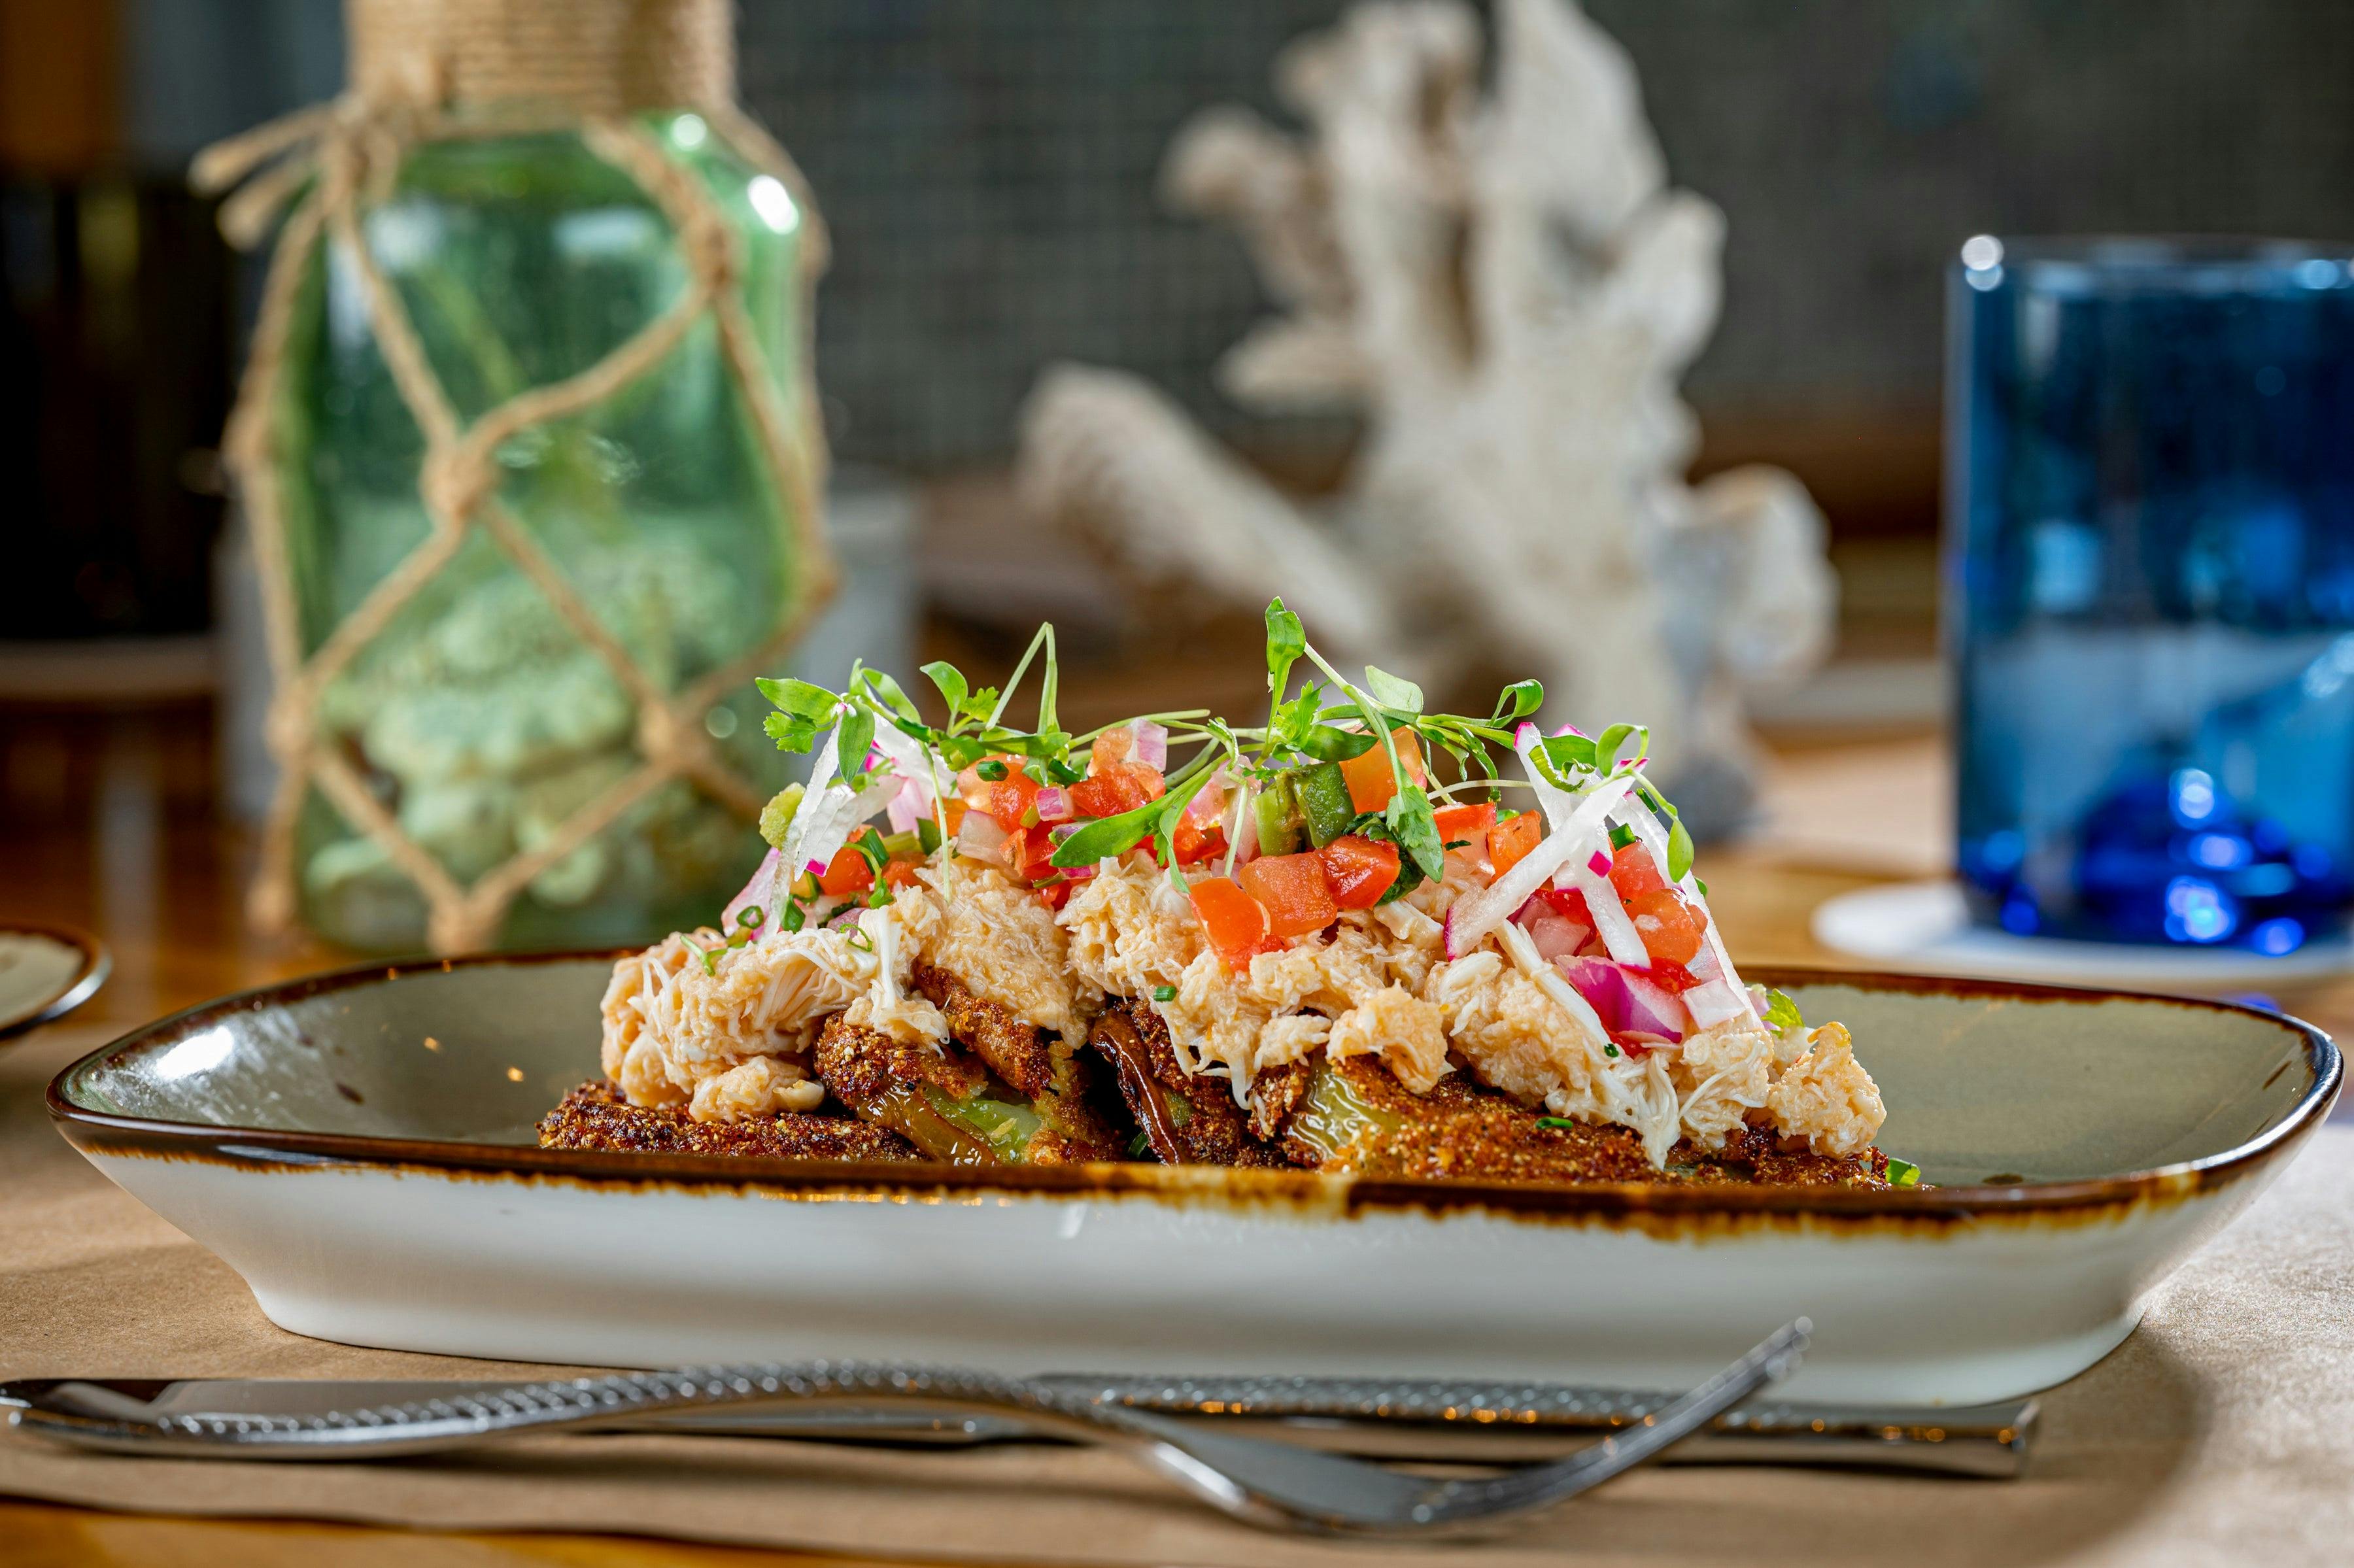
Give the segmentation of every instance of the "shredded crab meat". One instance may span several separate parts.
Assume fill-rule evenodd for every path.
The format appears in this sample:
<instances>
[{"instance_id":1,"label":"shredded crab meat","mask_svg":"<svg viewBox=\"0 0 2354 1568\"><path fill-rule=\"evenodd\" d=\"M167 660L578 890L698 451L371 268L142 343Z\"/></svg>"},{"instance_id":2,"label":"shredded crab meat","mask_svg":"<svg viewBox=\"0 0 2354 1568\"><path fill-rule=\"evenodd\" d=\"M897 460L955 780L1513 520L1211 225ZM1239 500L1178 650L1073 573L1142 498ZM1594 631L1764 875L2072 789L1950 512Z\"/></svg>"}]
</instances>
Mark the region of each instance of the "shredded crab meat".
<instances>
[{"instance_id":1,"label":"shredded crab meat","mask_svg":"<svg viewBox=\"0 0 2354 1568\"><path fill-rule=\"evenodd\" d=\"M1077 1042L1108 998L1150 1008L1164 1022L1180 1068L1224 1080L1246 1107L1261 1075L1313 1057L1373 1056L1408 1090L1424 1095L1458 1070L1550 1114L1634 1128L1656 1166L1682 1140L1711 1151L1740 1129L1763 1128L1834 1158L1868 1150L1885 1117L1878 1092L1842 1027L1769 1029L1763 997L1744 988L1712 920L1674 1015L1689 1032L1680 1039L1609 1034L1597 1005L1512 917L1541 885L1577 889L1595 920L1594 940L1631 977L1653 964L1604 863L1614 828L1668 871L1670 823L1624 771L1564 790L1537 765L1535 727L1522 725L1516 741L1549 831L1522 870L1499 881L1479 851L1447 853L1441 876L1231 965L1209 946L1188 893L1141 851L1101 862L1055 908L994 863L949 849L922 862L880 906L812 910L802 930L770 929L733 948L712 929L678 934L618 962L602 1003L604 1069L634 1105L684 1107L696 1121L726 1122L816 1107L825 1096L806 1064L822 1025L836 1014L905 1044L946 1045L948 1021L911 983L914 964L926 961L1034 1027ZM836 779L832 735L769 879L737 899L782 903L785 881L829 856L875 811L927 804L948 789L948 777L911 737L880 736L875 756L891 766L872 779ZM1242 847L1251 786L1215 775L1190 814L1219 823L1231 794L1229 869ZM1672 881L1686 900L1706 906L1690 874ZM1219 873L1215 863L1186 869L1186 886ZM1004 836L984 813L967 814L964 837L980 823Z\"/></svg>"},{"instance_id":2,"label":"shredded crab meat","mask_svg":"<svg viewBox=\"0 0 2354 1568\"><path fill-rule=\"evenodd\" d=\"M1046 906L999 872L969 864L933 866L885 906L730 948L714 929L677 935L618 962L602 1002L602 1066L633 1105L685 1107L696 1120L722 1121L815 1106L822 1093L801 1068L826 1019L836 1013L906 1044L942 1044L949 1031L937 1007L911 989L911 968L919 958L958 975L980 995L1046 1029L1080 1032L1084 1019L1062 935ZM756 1065L771 1058L790 1074Z\"/></svg>"}]
</instances>

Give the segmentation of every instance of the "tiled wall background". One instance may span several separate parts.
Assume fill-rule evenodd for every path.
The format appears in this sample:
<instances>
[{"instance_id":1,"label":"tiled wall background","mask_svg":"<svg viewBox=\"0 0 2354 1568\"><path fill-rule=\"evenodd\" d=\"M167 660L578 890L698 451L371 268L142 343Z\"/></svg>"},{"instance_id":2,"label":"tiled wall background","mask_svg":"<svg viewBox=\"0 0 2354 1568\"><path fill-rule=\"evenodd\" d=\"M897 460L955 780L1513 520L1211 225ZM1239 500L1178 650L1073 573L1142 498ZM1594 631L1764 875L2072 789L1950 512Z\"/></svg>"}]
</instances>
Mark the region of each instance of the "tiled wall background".
<instances>
[{"instance_id":1,"label":"tiled wall background","mask_svg":"<svg viewBox=\"0 0 2354 1568\"><path fill-rule=\"evenodd\" d=\"M2354 240L2354 6L2317 0L1591 0L1590 11L1633 52L1676 179L1720 201L1731 217L1725 324L1687 388L1706 415L1934 408L1940 349L1938 270L1959 239L1975 231L2271 231ZM744 94L806 164L839 241L823 302L822 372L841 450L853 459L930 470L1002 458L1018 402L1042 363L1066 356L1148 373L1220 425L1236 419L1209 385L1208 365L1264 306L1252 274L1228 236L1157 209L1153 176L1171 132L1198 104L1231 99L1274 115L1267 66L1281 44L1338 14L1327 0L742 0Z\"/></svg>"}]
</instances>

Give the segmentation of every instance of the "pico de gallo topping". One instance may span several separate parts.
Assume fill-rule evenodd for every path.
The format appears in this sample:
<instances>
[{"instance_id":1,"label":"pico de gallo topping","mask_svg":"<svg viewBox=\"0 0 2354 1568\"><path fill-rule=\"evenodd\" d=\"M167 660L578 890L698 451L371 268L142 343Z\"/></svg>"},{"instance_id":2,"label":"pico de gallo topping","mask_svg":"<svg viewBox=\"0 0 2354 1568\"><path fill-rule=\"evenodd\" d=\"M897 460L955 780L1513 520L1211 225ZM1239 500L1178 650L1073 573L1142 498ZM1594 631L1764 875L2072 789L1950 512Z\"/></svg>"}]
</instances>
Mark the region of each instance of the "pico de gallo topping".
<instances>
[{"instance_id":1,"label":"pico de gallo topping","mask_svg":"<svg viewBox=\"0 0 2354 1568\"><path fill-rule=\"evenodd\" d=\"M1266 611L1268 706L1264 725L1238 726L1200 709L1150 714L1076 734L1061 726L1054 628L1043 626L1003 688L976 687L950 663L925 665L945 718L934 723L888 675L857 665L840 693L796 679L758 683L774 707L766 729L783 749L813 753L812 779L772 800L760 824L772 853L724 919L733 943L831 921L846 906L882 906L938 855L994 864L1056 909L1107 863L1148 855L1189 901L1206 944L1232 969L1434 883L1447 883L1446 955L1459 959L1493 936L1512 959L1629 1054L1755 1010L1715 936L1678 811L1647 779L1648 732L1635 726L1543 733L1533 721L1543 693L1533 680L1507 686L1484 717L1430 712L1416 683L1369 665L1352 679L1310 642L1299 618L1276 599ZM1007 718L1013 694L1034 666L1040 673L1034 723L1023 729ZM1519 758L1520 778L1499 769L1504 753Z\"/></svg>"}]
</instances>

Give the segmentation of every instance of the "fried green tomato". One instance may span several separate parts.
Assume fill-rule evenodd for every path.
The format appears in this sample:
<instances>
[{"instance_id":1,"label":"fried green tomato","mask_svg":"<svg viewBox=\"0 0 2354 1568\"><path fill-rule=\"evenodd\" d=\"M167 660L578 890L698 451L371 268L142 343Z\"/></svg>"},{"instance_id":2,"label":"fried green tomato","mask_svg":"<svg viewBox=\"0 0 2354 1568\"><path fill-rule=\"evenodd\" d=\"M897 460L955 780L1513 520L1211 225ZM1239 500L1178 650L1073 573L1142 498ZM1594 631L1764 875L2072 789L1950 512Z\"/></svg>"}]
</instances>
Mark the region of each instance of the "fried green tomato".
<instances>
[{"instance_id":1,"label":"fried green tomato","mask_svg":"<svg viewBox=\"0 0 2354 1568\"><path fill-rule=\"evenodd\" d=\"M966 1165L1055 1164L1118 1158L1108 1132L1101 1142L1082 1143L1045 1123L1033 1101L996 1079L976 1055L955 1045L906 1044L876 1031L848 1023L839 1013L826 1021L812 1055L812 1067L830 1093L864 1121L898 1134L928 1158Z\"/></svg>"},{"instance_id":2,"label":"fried green tomato","mask_svg":"<svg viewBox=\"0 0 2354 1568\"><path fill-rule=\"evenodd\" d=\"M538 1141L542 1148L586 1150L866 1161L906 1161L921 1158L909 1140L886 1128L850 1118L788 1112L731 1123L697 1123L680 1107L646 1107L631 1105L613 1083L599 1081L575 1087L538 1125Z\"/></svg>"},{"instance_id":3,"label":"fried green tomato","mask_svg":"<svg viewBox=\"0 0 2354 1568\"><path fill-rule=\"evenodd\" d=\"M1097 1018L1088 1043L1112 1064L1120 1094L1140 1131L1130 1150L1140 1158L1148 1150L1162 1162L1278 1168L1286 1163L1281 1151L1261 1139L1242 1110L1235 1105L1225 1079L1188 1076L1179 1065L1164 1022L1148 1007L1119 1001ZM1304 1085L1304 1064L1300 1074L1263 1075L1257 1088L1270 1103L1289 1102L1295 1078Z\"/></svg>"},{"instance_id":4,"label":"fried green tomato","mask_svg":"<svg viewBox=\"0 0 2354 1568\"><path fill-rule=\"evenodd\" d=\"M1282 1150L1294 1163L1324 1171L1384 1178L1452 1178L1496 1181L1794 1184L1887 1189L1885 1158L1877 1149L1846 1159L1783 1151L1773 1133L1755 1128L1735 1132L1719 1150L1703 1151L1683 1140L1671 1151L1664 1171L1650 1167L1638 1135L1628 1128L1550 1118L1500 1093L1450 1075L1426 1096L1415 1096L1369 1056L1320 1062L1282 1130Z\"/></svg>"},{"instance_id":5,"label":"fried green tomato","mask_svg":"<svg viewBox=\"0 0 2354 1568\"><path fill-rule=\"evenodd\" d=\"M960 978L919 959L911 969L914 988L942 1012L954 1041L972 1053L1003 1085L1023 1099L1044 1127L1068 1143L1067 1160L1119 1159L1121 1140L1090 1102L1091 1083L1088 1062L1081 1053L1081 1044L1024 1022L1004 1006L981 999Z\"/></svg>"}]
</instances>

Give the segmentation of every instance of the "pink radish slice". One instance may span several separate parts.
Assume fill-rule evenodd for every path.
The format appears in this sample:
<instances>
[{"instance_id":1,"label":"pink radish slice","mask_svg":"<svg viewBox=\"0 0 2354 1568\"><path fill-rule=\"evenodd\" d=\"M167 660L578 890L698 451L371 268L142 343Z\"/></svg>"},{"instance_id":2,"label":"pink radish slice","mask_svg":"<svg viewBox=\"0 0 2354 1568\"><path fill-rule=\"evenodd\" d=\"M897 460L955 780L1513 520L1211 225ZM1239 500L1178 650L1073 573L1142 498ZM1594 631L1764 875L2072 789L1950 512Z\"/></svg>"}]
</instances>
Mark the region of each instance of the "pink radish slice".
<instances>
[{"instance_id":1,"label":"pink radish slice","mask_svg":"<svg viewBox=\"0 0 2354 1568\"><path fill-rule=\"evenodd\" d=\"M747 908L758 906L763 912L763 922L754 928L753 941L775 927L782 899L781 874L782 852L772 848L737 895L727 905L721 915L722 932L732 936L738 927L738 917Z\"/></svg>"}]
</instances>

